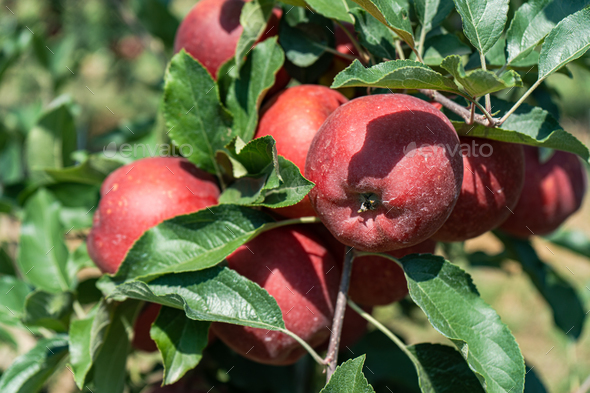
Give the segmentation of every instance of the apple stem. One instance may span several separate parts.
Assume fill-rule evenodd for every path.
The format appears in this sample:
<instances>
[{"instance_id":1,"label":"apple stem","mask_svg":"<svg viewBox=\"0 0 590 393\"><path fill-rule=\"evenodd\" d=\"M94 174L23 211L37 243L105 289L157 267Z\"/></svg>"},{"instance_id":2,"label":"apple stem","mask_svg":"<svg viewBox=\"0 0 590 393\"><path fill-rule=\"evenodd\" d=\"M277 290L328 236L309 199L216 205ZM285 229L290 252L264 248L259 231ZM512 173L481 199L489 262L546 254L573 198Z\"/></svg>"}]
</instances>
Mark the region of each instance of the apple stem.
<instances>
[{"instance_id":1,"label":"apple stem","mask_svg":"<svg viewBox=\"0 0 590 393\"><path fill-rule=\"evenodd\" d=\"M339 347L344 317L346 309L350 279L354 254L351 247L347 246L342 272L340 286L337 299L328 350L325 362L328 366L327 369L327 381L328 383L337 366L338 354Z\"/></svg>"}]
</instances>

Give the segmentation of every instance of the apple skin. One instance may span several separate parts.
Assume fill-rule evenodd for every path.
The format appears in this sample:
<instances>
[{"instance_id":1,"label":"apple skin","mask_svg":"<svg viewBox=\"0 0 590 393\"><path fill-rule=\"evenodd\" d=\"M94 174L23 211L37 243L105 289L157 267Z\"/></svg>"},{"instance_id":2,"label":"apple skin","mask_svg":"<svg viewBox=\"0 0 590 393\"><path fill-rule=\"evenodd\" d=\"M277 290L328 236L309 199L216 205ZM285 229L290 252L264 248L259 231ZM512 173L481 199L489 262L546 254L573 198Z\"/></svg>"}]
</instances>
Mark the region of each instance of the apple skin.
<instances>
[{"instance_id":1,"label":"apple skin","mask_svg":"<svg viewBox=\"0 0 590 393\"><path fill-rule=\"evenodd\" d=\"M234 56L238 41L243 29L240 23L240 16L242 8L245 2L241 0L201 0L194 6L181 23L177 31L174 44L174 52L176 53L183 49L201 63L209 72L213 78L217 80L217 72L220 66ZM270 17L267 31L260 37L259 42L278 34L278 26L282 11L275 9ZM282 67L276 76L276 82L272 89L277 91L286 86L291 77Z\"/></svg>"},{"instance_id":2,"label":"apple skin","mask_svg":"<svg viewBox=\"0 0 590 393\"><path fill-rule=\"evenodd\" d=\"M132 346L136 349L147 352L153 352L158 350L157 346L154 340L151 339L150 333L151 327L157 318L161 308L161 304L151 303L147 303L141 311L134 324L134 334L132 344Z\"/></svg>"},{"instance_id":3,"label":"apple skin","mask_svg":"<svg viewBox=\"0 0 590 393\"><path fill-rule=\"evenodd\" d=\"M305 177L317 184L309 194L310 200L320 219L339 241L360 250L379 252L409 247L430 238L444 223L449 216L460 193L463 174L462 155L450 153L459 149L459 139L451 123L441 112L425 101L403 94L361 96L337 108L322 125L311 144L306 161Z\"/></svg>"},{"instance_id":4,"label":"apple skin","mask_svg":"<svg viewBox=\"0 0 590 393\"><path fill-rule=\"evenodd\" d=\"M538 148L524 145L525 165L525 177L523 190L517 204L512 210L514 214L509 214L507 220L499 227L505 232L520 238L527 238L533 235L546 235L556 230L565 220L579 209L582 203L587 186L587 182L585 170L578 157L574 154L556 150L549 160L544 163L540 161Z\"/></svg>"},{"instance_id":5,"label":"apple skin","mask_svg":"<svg viewBox=\"0 0 590 393\"><path fill-rule=\"evenodd\" d=\"M448 219L433 237L436 241L455 242L462 241L476 237L499 226L510 216L516 205L523 189L525 172L524 163L524 152L521 145L477 138L461 137L464 171L461 193L453 211Z\"/></svg>"},{"instance_id":6,"label":"apple skin","mask_svg":"<svg viewBox=\"0 0 590 393\"><path fill-rule=\"evenodd\" d=\"M346 97L336 91L323 86L315 85L300 85L283 90L271 98L262 109L259 123L255 138L270 135L276 140L278 154L293 162L303 174L307 154L310 145L319 128L330 114L342 104L348 101ZM285 217L293 218L316 215L307 196L295 205L273 210L277 213Z\"/></svg>"},{"instance_id":7,"label":"apple skin","mask_svg":"<svg viewBox=\"0 0 590 393\"><path fill-rule=\"evenodd\" d=\"M103 272L112 274L116 272L133 243L147 230L165 220L175 216L195 212L218 203L219 191L214 177L196 167L186 159L174 157L156 157L142 159L117 169L106 178L101 187L101 199L93 219L93 225L87 240L88 251L92 260Z\"/></svg>"},{"instance_id":8,"label":"apple skin","mask_svg":"<svg viewBox=\"0 0 590 393\"><path fill-rule=\"evenodd\" d=\"M227 258L229 267L266 289L276 300L282 312L286 327L303 339L313 347L320 345L329 337L330 331L326 326L331 327L340 277L340 271L327 248L311 230L302 226L287 226L265 232L237 250ZM217 337L239 354L253 361L273 365L286 365L294 363L307 352L293 339L281 332L215 322L210 326Z\"/></svg>"}]
</instances>

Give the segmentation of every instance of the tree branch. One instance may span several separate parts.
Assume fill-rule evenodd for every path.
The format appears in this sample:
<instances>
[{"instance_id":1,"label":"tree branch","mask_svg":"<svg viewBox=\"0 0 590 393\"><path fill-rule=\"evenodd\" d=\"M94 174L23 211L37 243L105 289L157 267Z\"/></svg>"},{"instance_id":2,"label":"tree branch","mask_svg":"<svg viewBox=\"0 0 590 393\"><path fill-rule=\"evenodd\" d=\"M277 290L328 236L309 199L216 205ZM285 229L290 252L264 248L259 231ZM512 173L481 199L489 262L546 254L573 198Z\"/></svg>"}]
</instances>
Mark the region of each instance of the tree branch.
<instances>
[{"instance_id":1,"label":"tree branch","mask_svg":"<svg viewBox=\"0 0 590 393\"><path fill-rule=\"evenodd\" d=\"M336 368L341 334L344 316L346 308L350 278L354 256L352 248L347 246L344 261L340 285L339 291L335 308L334 316L329 344L327 355L325 361L328 365L327 372L327 383L329 381Z\"/></svg>"},{"instance_id":2,"label":"tree branch","mask_svg":"<svg viewBox=\"0 0 590 393\"><path fill-rule=\"evenodd\" d=\"M470 110L455 102L437 91L433 90L425 89L419 89L418 91L433 100L440 103L445 107L460 116L468 123L471 121L471 114ZM488 118L484 115L474 114L473 122L481 124L485 126L490 126Z\"/></svg>"}]
</instances>

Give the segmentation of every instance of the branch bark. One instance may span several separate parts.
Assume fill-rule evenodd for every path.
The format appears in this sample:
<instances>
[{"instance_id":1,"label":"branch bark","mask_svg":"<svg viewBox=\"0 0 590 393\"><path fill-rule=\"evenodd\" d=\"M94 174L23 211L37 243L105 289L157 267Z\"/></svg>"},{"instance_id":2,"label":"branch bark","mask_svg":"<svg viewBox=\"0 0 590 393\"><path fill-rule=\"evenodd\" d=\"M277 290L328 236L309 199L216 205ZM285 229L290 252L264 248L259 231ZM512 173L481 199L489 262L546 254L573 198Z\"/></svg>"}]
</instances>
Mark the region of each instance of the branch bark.
<instances>
[{"instance_id":1,"label":"branch bark","mask_svg":"<svg viewBox=\"0 0 590 393\"><path fill-rule=\"evenodd\" d=\"M474 114L473 121L471 121L471 113L469 109L457 103L435 90L425 89L419 89L418 91L433 100L440 103L445 107L460 116L464 119L466 123L474 122L475 123L481 124L487 127L491 126L488 118L484 115ZM495 119L494 122L495 125Z\"/></svg>"},{"instance_id":2,"label":"branch bark","mask_svg":"<svg viewBox=\"0 0 590 393\"><path fill-rule=\"evenodd\" d=\"M335 308L334 316L328 350L325 362L328 365L327 370L327 381L328 383L337 366L338 352L344 316L346 309L351 272L354 255L351 247L346 247L346 252L343 267L339 291Z\"/></svg>"}]
</instances>

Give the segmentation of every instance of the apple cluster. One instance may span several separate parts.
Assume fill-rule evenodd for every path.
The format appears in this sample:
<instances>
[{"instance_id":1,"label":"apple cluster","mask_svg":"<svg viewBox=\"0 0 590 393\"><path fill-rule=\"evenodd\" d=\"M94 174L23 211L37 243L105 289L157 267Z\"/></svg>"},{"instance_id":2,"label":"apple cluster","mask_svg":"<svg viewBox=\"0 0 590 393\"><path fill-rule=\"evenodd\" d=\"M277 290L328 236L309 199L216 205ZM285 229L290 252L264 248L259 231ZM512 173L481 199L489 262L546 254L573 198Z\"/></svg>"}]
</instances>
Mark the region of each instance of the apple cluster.
<instances>
[{"instance_id":1,"label":"apple cluster","mask_svg":"<svg viewBox=\"0 0 590 393\"><path fill-rule=\"evenodd\" d=\"M559 151L541 155L539 148L490 140L459 136L439 106L406 94L373 94L349 99L339 92L320 85L298 85L284 89L290 79L285 69L281 69L261 111L256 137L270 135L276 140L278 153L295 164L316 187L298 204L271 211L278 219L317 216L322 224L291 225L264 232L226 258L230 268L265 288L276 300L282 311L286 327L315 348L325 346L329 337L344 256L348 249L384 253L400 258L411 253L435 253L436 242L460 242L498 228L520 238L551 233L580 207L586 187L584 170L577 156ZM148 229L176 215L191 213L217 204L220 192L216 179L181 157L143 159L113 171L101 187L102 196L88 241L89 254L103 272L115 273L134 242ZM177 30L175 50L185 49L215 77L221 64L233 57L242 29L239 21L243 0L200 0ZM354 260L349 293L350 298L367 309L401 300L408 292L405 276L399 265L379 256L363 256ZM211 332L238 353L257 362L278 365L294 364L305 352L295 340L284 333L213 322ZM149 328L160 307L150 304L136 323L135 347L145 350L156 350L149 337ZM346 312L341 348L351 344L363 334L367 324L354 312ZM278 32L279 11L273 14L262 40ZM338 33L340 50L351 49L347 35ZM487 143L484 155L461 147Z\"/></svg>"}]
</instances>

